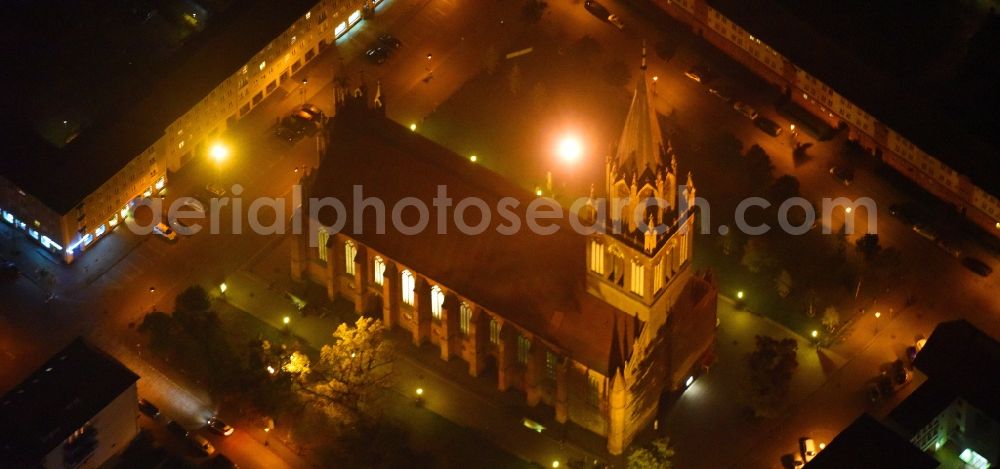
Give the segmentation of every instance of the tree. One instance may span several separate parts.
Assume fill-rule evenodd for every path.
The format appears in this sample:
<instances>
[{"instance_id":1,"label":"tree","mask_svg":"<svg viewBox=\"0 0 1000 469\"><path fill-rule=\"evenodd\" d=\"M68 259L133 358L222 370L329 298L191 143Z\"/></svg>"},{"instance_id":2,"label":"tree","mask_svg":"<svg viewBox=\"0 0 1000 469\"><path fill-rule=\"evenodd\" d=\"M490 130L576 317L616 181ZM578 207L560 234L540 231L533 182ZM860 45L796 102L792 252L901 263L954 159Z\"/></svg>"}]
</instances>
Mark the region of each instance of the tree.
<instances>
[{"instance_id":1,"label":"tree","mask_svg":"<svg viewBox=\"0 0 1000 469\"><path fill-rule=\"evenodd\" d=\"M866 261L874 260L882 248L879 243L879 236L874 233L868 233L857 239L856 246L857 251L863 256Z\"/></svg>"},{"instance_id":2,"label":"tree","mask_svg":"<svg viewBox=\"0 0 1000 469\"><path fill-rule=\"evenodd\" d=\"M771 260L766 251L767 247L763 237L751 237L744 246L744 252L740 263L751 272L757 273L767 267L771 264Z\"/></svg>"},{"instance_id":3,"label":"tree","mask_svg":"<svg viewBox=\"0 0 1000 469\"><path fill-rule=\"evenodd\" d=\"M763 148L758 145L754 144L747 151L743 159L743 163L746 173L746 177L750 178L751 182L757 185L770 185L772 182L772 173L774 168L769 156Z\"/></svg>"},{"instance_id":4,"label":"tree","mask_svg":"<svg viewBox=\"0 0 1000 469\"><path fill-rule=\"evenodd\" d=\"M332 413L346 412L348 416L359 417L363 408L376 397L388 384L394 356L389 343L385 339L385 328L380 320L364 317L360 317L352 328L342 323L333 334L334 344L322 346L319 360L301 380L303 392Z\"/></svg>"},{"instance_id":5,"label":"tree","mask_svg":"<svg viewBox=\"0 0 1000 469\"><path fill-rule=\"evenodd\" d=\"M181 293L175 297L175 310L187 312L203 312L209 310L211 306L211 301L206 290L200 286L195 285L187 288Z\"/></svg>"},{"instance_id":6,"label":"tree","mask_svg":"<svg viewBox=\"0 0 1000 469\"><path fill-rule=\"evenodd\" d=\"M668 469L672 467L671 459L674 455L674 449L669 446L669 438L664 436L656 439L645 446L634 449L629 455L627 459L627 469Z\"/></svg>"},{"instance_id":7,"label":"tree","mask_svg":"<svg viewBox=\"0 0 1000 469\"><path fill-rule=\"evenodd\" d=\"M540 20L548 6L547 2L543 0L527 0L522 9L522 13L529 22L534 23Z\"/></svg>"},{"instance_id":8,"label":"tree","mask_svg":"<svg viewBox=\"0 0 1000 469\"><path fill-rule=\"evenodd\" d=\"M834 306L828 306L824 311L822 317L822 324L832 333L840 324L840 314Z\"/></svg>"},{"instance_id":9,"label":"tree","mask_svg":"<svg viewBox=\"0 0 1000 469\"><path fill-rule=\"evenodd\" d=\"M747 358L750 371L751 404L757 417L771 417L775 416L788 392L791 379L798 365L797 360L797 343L795 339L788 338L780 340L765 336L756 335L756 348Z\"/></svg>"},{"instance_id":10,"label":"tree","mask_svg":"<svg viewBox=\"0 0 1000 469\"><path fill-rule=\"evenodd\" d=\"M780 297L785 298L790 294L792 286L792 279L790 273L786 270L783 269L780 273L776 279L776 285L777 291Z\"/></svg>"},{"instance_id":11,"label":"tree","mask_svg":"<svg viewBox=\"0 0 1000 469\"><path fill-rule=\"evenodd\" d=\"M772 204L779 205L786 200L799 196L800 192L800 183L796 177L789 175L782 175L775 180L770 186L767 191L767 197Z\"/></svg>"}]
</instances>

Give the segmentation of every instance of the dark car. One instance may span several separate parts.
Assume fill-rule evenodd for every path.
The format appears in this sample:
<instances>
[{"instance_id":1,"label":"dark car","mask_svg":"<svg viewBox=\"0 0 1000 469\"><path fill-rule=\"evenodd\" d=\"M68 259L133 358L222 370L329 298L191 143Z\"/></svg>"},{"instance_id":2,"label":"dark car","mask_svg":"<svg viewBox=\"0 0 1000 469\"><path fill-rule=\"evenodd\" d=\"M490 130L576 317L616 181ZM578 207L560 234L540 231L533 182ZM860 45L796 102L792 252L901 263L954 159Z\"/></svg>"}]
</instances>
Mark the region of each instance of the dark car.
<instances>
[{"instance_id":1,"label":"dark car","mask_svg":"<svg viewBox=\"0 0 1000 469\"><path fill-rule=\"evenodd\" d=\"M316 106L308 103L301 106L300 111L305 114L308 115L308 119L313 122L320 122L324 119L325 115L321 109Z\"/></svg>"},{"instance_id":2,"label":"dark car","mask_svg":"<svg viewBox=\"0 0 1000 469\"><path fill-rule=\"evenodd\" d=\"M971 271L981 276L986 277L992 274L992 268L984 262L972 257L966 257L961 260L962 265Z\"/></svg>"},{"instance_id":3,"label":"dark car","mask_svg":"<svg viewBox=\"0 0 1000 469\"><path fill-rule=\"evenodd\" d=\"M865 392L867 400L872 404L876 404L881 401L882 395L877 384L871 382L866 388L866 392Z\"/></svg>"},{"instance_id":4,"label":"dark car","mask_svg":"<svg viewBox=\"0 0 1000 469\"><path fill-rule=\"evenodd\" d=\"M776 137L780 135L783 129L776 123L774 121L764 117L758 117L754 120L754 124L760 129L771 136Z\"/></svg>"},{"instance_id":5,"label":"dark car","mask_svg":"<svg viewBox=\"0 0 1000 469\"><path fill-rule=\"evenodd\" d=\"M365 57L370 61L378 65L383 64L388 58L389 54L387 50L380 46L374 46L365 51Z\"/></svg>"},{"instance_id":6,"label":"dark car","mask_svg":"<svg viewBox=\"0 0 1000 469\"><path fill-rule=\"evenodd\" d=\"M899 359L892 363L891 370L891 377L895 385L899 386L907 383L910 379L910 375L905 366L903 361Z\"/></svg>"},{"instance_id":7,"label":"dark car","mask_svg":"<svg viewBox=\"0 0 1000 469\"><path fill-rule=\"evenodd\" d=\"M169 432L181 438L187 438L189 432L185 429L178 423L175 421L171 421L167 423L166 427Z\"/></svg>"},{"instance_id":8,"label":"dark car","mask_svg":"<svg viewBox=\"0 0 1000 469\"><path fill-rule=\"evenodd\" d=\"M845 185L850 185L853 181L853 171L849 168L842 166L834 166L830 168L829 173L836 179Z\"/></svg>"},{"instance_id":9,"label":"dark car","mask_svg":"<svg viewBox=\"0 0 1000 469\"><path fill-rule=\"evenodd\" d=\"M157 418L160 414L159 409L152 403L145 399L139 399L138 403L138 407L141 412L151 418Z\"/></svg>"},{"instance_id":10,"label":"dark car","mask_svg":"<svg viewBox=\"0 0 1000 469\"><path fill-rule=\"evenodd\" d=\"M891 378L888 373L883 371L877 379L876 384L878 388L879 392L883 397L891 395L893 393L894 389L893 383Z\"/></svg>"},{"instance_id":11,"label":"dark car","mask_svg":"<svg viewBox=\"0 0 1000 469\"><path fill-rule=\"evenodd\" d=\"M609 10L601 4L596 1L592 0L585 0L584 4L584 8L592 14L597 17L603 20L607 18L610 14Z\"/></svg>"},{"instance_id":12,"label":"dark car","mask_svg":"<svg viewBox=\"0 0 1000 469\"><path fill-rule=\"evenodd\" d=\"M211 417L213 418L208 419L207 424L208 429L214 433L219 434L217 435L227 436L231 435L234 431L233 427L227 424L221 420L216 417Z\"/></svg>"},{"instance_id":13,"label":"dark car","mask_svg":"<svg viewBox=\"0 0 1000 469\"><path fill-rule=\"evenodd\" d=\"M377 40L379 44L385 47L393 49L399 49L402 45L401 41L393 36L388 34L383 34L378 37Z\"/></svg>"},{"instance_id":14,"label":"dark car","mask_svg":"<svg viewBox=\"0 0 1000 469\"><path fill-rule=\"evenodd\" d=\"M685 72L685 76L699 83L705 84L711 81L715 77L707 66L698 64L692 67L692 68Z\"/></svg>"}]
</instances>

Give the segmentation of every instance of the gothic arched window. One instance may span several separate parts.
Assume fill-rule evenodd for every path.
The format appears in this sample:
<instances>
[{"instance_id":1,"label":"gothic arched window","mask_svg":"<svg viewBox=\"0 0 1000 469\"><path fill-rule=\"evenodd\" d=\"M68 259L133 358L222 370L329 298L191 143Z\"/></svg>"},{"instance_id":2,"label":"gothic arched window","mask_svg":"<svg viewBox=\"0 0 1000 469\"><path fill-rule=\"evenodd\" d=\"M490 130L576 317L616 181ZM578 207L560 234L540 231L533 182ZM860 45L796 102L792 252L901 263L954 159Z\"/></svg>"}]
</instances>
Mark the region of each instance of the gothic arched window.
<instances>
[{"instance_id":1,"label":"gothic arched window","mask_svg":"<svg viewBox=\"0 0 1000 469\"><path fill-rule=\"evenodd\" d=\"M349 275L355 275L356 270L355 265L355 259L357 255L357 247L353 241L346 241L344 245L345 261L345 272Z\"/></svg>"},{"instance_id":2,"label":"gothic arched window","mask_svg":"<svg viewBox=\"0 0 1000 469\"><path fill-rule=\"evenodd\" d=\"M436 285L431 288L431 309L432 317L436 320L440 320L442 317L444 298L444 294L440 287Z\"/></svg>"},{"instance_id":3,"label":"gothic arched window","mask_svg":"<svg viewBox=\"0 0 1000 469\"><path fill-rule=\"evenodd\" d=\"M329 240L329 234L326 229L320 229L317 236L318 258L324 262L328 261L328 249L327 245Z\"/></svg>"},{"instance_id":4,"label":"gothic arched window","mask_svg":"<svg viewBox=\"0 0 1000 469\"><path fill-rule=\"evenodd\" d=\"M386 265L382 257L376 255L373 259L373 277L374 283L381 286L384 282L384 276L386 268Z\"/></svg>"},{"instance_id":5,"label":"gothic arched window","mask_svg":"<svg viewBox=\"0 0 1000 469\"><path fill-rule=\"evenodd\" d=\"M413 306L414 302L415 279L412 273L408 270L404 270L401 274L401 279L402 301L409 306Z\"/></svg>"}]
</instances>

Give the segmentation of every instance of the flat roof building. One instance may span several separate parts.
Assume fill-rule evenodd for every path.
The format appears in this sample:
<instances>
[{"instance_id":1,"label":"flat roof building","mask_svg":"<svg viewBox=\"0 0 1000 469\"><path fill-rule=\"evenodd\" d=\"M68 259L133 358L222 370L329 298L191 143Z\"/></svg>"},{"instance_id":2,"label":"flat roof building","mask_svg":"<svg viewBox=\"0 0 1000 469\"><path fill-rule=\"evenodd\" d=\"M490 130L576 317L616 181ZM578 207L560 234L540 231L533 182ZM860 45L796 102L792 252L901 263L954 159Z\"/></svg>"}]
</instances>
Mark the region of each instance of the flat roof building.
<instances>
[{"instance_id":1,"label":"flat roof building","mask_svg":"<svg viewBox=\"0 0 1000 469\"><path fill-rule=\"evenodd\" d=\"M51 358L17 386L0 397L0 466L7 467L85 468L98 467L114 455L124 450L130 441L139 433L136 384L138 376L115 359L78 338Z\"/></svg>"},{"instance_id":2,"label":"flat roof building","mask_svg":"<svg viewBox=\"0 0 1000 469\"><path fill-rule=\"evenodd\" d=\"M805 469L933 469L939 466L938 461L921 451L899 435L884 426L868 414L863 414L835 437L832 441L809 462L805 465Z\"/></svg>"},{"instance_id":3,"label":"flat roof building","mask_svg":"<svg viewBox=\"0 0 1000 469\"><path fill-rule=\"evenodd\" d=\"M103 4L45 1L10 4L0 29L8 49L11 80L1 100L8 120L0 130L0 216L68 262L128 217L133 199L152 196L166 187L167 175L203 153L203 148L272 93L361 18L361 10L374 4L363 0L166 0L159 2L136 0Z\"/></svg>"}]
</instances>

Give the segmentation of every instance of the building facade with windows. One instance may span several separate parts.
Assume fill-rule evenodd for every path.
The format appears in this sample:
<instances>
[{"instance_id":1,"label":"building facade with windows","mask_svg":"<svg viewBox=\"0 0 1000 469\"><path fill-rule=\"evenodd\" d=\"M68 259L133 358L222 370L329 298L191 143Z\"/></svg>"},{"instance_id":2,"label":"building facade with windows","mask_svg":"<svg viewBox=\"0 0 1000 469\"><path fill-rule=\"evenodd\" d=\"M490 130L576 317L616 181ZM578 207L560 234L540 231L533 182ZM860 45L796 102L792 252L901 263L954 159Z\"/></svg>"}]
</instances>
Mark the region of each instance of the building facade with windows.
<instances>
[{"instance_id":1,"label":"building facade with windows","mask_svg":"<svg viewBox=\"0 0 1000 469\"><path fill-rule=\"evenodd\" d=\"M823 2L782 2L778 0L745 3L738 0L650 0L654 5L686 24L698 35L769 82L781 88L792 101L834 127L846 126L850 137L875 156L935 196L952 205L961 214L994 236L1000 236L1000 183L995 175L998 169L994 162L997 149L994 132L984 129L977 115L984 114L995 124L995 110L973 109L976 99L957 89L967 85L954 85L968 79L986 93L978 102L982 103L995 94L990 79L971 71L974 67L957 68L955 57L934 57L929 50L922 59L928 63L904 63L899 70L887 71L892 65L880 67L878 59L858 59L863 50L884 50L895 46L875 41L859 45L860 40L847 31L831 32L838 20L853 21L851 14L831 15ZM989 19L963 19L971 24L982 24L983 37L998 31L996 16L991 13ZM893 15L893 22L904 24L916 15ZM960 31L953 40L970 41L969 31ZM922 34L924 27L910 24L904 30ZM919 87L902 86L925 80ZM970 55L965 60L973 64L979 61ZM924 66L921 77L912 71ZM914 47L913 43L898 45L903 48ZM890 76L897 73L903 77L895 79ZM942 62L955 69L943 68ZM920 54L908 53L909 58Z\"/></svg>"},{"instance_id":2,"label":"building facade with windows","mask_svg":"<svg viewBox=\"0 0 1000 469\"><path fill-rule=\"evenodd\" d=\"M0 398L0 467L96 468L123 451L139 432L136 383L139 377L116 360L78 338L64 349L56 354L19 385Z\"/></svg>"},{"instance_id":3,"label":"building facade with windows","mask_svg":"<svg viewBox=\"0 0 1000 469\"><path fill-rule=\"evenodd\" d=\"M558 422L571 422L607 438L608 451L620 455L639 431L652 425L662 394L682 391L713 357L717 287L712 275L690 270L694 213L670 197L677 162L671 162L647 96L645 75L640 79L617 151L609 157L609 189L628 188L625 203L635 206L651 193L662 193L671 204L649 212L663 232L643 233L640 227L617 218L606 223L623 225L621 231L597 230L592 236L575 232L564 217L551 220L552 234L535 233L525 225L526 214L540 204L556 205L551 199L536 197L496 174L433 143L384 117L382 105L369 108L363 86L352 93L338 92L336 116L329 125L327 151L319 168L303 178L303 212L311 222L309 231L296 235L291 254L292 277L324 285L329 296L350 299L357 312L380 317L388 327L408 331L415 345L430 343L440 351L440 359L465 361L470 375L495 380L499 389L523 391L527 406L550 405ZM416 206L434 206L443 189L455 205L442 220ZM592 203L582 216L593 225L600 224ZM333 209L340 200L346 209ZM636 188L634 175L644 184ZM693 199L693 186L685 194Z\"/></svg>"},{"instance_id":4,"label":"building facade with windows","mask_svg":"<svg viewBox=\"0 0 1000 469\"><path fill-rule=\"evenodd\" d=\"M271 94L299 92L304 85L295 74L353 26L362 21L363 12L372 12L381 0L295 0L276 2L265 0L240 0L200 21L189 14L184 17L194 26L179 29L175 34L186 37L171 54L160 57L160 62L148 64L153 72L124 67L115 61L118 57L103 52L116 49L115 43L93 45L76 53L100 58L97 63L87 63L86 69L112 68L129 80L110 90L121 94L103 98L108 104L90 117L71 107L55 107L45 116L30 116L1 132L5 154L0 160L0 218L23 231L55 256L71 262L100 238L110 233L129 216L136 198L156 196L166 187L169 173L204 155L206 147ZM156 29L156 9L138 18L123 18L125 31L129 22L137 22L136 35ZM83 25L106 22L112 12L89 12L94 17L77 17L72 20ZM62 120L55 131L42 131L43 120ZM11 105L21 109L33 106L31 101ZM117 48L132 46L125 37ZM138 61L147 51L133 51ZM88 90L75 89L73 93L86 95ZM184 9L197 2L181 2Z\"/></svg>"}]
</instances>

